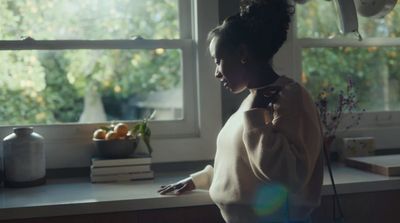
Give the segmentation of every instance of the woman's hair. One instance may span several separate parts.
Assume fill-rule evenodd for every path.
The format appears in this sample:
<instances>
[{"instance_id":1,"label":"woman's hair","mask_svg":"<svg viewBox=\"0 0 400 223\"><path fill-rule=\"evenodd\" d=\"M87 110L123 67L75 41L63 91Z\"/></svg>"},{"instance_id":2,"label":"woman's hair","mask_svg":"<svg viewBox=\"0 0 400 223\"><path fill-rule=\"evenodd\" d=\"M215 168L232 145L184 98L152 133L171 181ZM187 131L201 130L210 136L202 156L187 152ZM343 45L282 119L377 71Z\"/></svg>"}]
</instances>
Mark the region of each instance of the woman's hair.
<instances>
[{"instance_id":1,"label":"woman's hair","mask_svg":"<svg viewBox=\"0 0 400 223\"><path fill-rule=\"evenodd\" d=\"M215 28L209 33L208 38L210 40L215 37L219 37L222 47L229 49L234 49L241 44L245 44L256 57L262 59L271 59L287 39L287 34L292 16L294 12L294 7L287 2L287 0L241 0L240 13L236 14L225 19L222 25L220 25Z\"/></svg>"}]
</instances>

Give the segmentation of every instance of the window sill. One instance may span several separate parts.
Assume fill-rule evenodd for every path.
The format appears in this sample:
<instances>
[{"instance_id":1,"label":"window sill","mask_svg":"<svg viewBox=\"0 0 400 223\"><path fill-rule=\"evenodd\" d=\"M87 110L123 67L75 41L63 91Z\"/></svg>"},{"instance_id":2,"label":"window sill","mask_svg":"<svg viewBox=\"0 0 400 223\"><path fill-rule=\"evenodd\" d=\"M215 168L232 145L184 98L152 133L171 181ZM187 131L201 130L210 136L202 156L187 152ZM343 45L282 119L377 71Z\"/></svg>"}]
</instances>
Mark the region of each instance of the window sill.
<instances>
[{"instance_id":1,"label":"window sill","mask_svg":"<svg viewBox=\"0 0 400 223\"><path fill-rule=\"evenodd\" d=\"M0 188L0 220L71 215L105 213L157 209L183 207L209 205L214 204L206 191L197 190L187 194L179 196L171 195L159 195L156 191L162 185L173 182L188 176L192 171L184 171L176 172L157 172L154 180L99 184L91 184L88 178L79 178L49 179L46 185L36 187L21 189L16 189ZM346 167L337 163L333 168L338 191L341 194L346 194L400 189L400 177L388 177L358 170ZM326 170L322 195L328 195L332 194L328 172Z\"/></svg>"}]
</instances>

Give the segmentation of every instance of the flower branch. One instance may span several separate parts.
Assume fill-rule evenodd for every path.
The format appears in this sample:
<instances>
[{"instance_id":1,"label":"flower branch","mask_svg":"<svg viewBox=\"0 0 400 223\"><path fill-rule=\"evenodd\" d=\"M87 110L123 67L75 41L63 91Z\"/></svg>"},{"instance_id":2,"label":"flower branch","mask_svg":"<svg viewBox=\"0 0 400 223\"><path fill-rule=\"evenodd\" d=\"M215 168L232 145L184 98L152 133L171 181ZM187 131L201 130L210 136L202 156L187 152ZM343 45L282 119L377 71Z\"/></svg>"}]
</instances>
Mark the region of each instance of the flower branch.
<instances>
[{"instance_id":1,"label":"flower branch","mask_svg":"<svg viewBox=\"0 0 400 223\"><path fill-rule=\"evenodd\" d=\"M352 80L348 80L346 90L341 90L338 92L334 87L330 86L326 88L323 88L317 97L316 104L318 109L320 113L321 121L323 126L324 136L327 140L329 137L332 141L336 136L336 132L343 119L344 112L351 114L351 121L346 123L345 124L344 129L347 130L359 124L361 117L362 113L355 113L358 109L358 102L354 88L354 84Z\"/></svg>"}]
</instances>

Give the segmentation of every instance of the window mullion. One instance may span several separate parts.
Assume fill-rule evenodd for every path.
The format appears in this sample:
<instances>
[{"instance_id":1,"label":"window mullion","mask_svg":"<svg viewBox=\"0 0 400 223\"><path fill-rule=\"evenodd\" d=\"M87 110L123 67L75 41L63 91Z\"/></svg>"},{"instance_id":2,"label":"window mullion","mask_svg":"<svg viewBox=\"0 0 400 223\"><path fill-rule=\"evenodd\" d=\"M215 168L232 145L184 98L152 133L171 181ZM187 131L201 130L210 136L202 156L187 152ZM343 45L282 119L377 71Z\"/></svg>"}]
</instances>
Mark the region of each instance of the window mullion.
<instances>
[{"instance_id":1,"label":"window mullion","mask_svg":"<svg viewBox=\"0 0 400 223\"><path fill-rule=\"evenodd\" d=\"M299 76L302 72L302 59L301 48L297 36L298 31L297 26L297 18L298 17L294 16L292 18L292 22L290 26L289 33L289 37L292 44L292 54L293 60L292 58L293 64L293 69L292 67L293 76L295 79L299 81L301 77Z\"/></svg>"},{"instance_id":2,"label":"window mullion","mask_svg":"<svg viewBox=\"0 0 400 223\"><path fill-rule=\"evenodd\" d=\"M381 46L400 46L400 38L370 38L359 41L355 39L318 39L304 38L300 38L302 39L297 39L297 41L300 47L304 48L323 47L339 47L343 46L356 47Z\"/></svg>"},{"instance_id":3,"label":"window mullion","mask_svg":"<svg viewBox=\"0 0 400 223\"><path fill-rule=\"evenodd\" d=\"M38 41L34 40L10 41L0 41L0 50L54 50L77 49L152 49L161 48L170 49L183 48L191 45L193 41L191 39L173 40L154 40L137 39L133 40L42 40Z\"/></svg>"},{"instance_id":4,"label":"window mullion","mask_svg":"<svg viewBox=\"0 0 400 223\"><path fill-rule=\"evenodd\" d=\"M192 39L192 28L191 30L192 24L192 9L191 0L179 0L179 20L180 38L183 39Z\"/></svg>"}]
</instances>

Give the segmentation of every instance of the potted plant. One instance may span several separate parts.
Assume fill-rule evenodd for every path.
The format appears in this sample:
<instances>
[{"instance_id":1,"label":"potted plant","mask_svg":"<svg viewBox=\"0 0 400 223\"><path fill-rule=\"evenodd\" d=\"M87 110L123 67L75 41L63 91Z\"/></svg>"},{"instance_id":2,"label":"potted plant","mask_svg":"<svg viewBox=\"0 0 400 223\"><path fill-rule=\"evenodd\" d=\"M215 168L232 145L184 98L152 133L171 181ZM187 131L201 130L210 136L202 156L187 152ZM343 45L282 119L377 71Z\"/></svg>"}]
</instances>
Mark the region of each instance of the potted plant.
<instances>
[{"instance_id":1,"label":"potted plant","mask_svg":"<svg viewBox=\"0 0 400 223\"><path fill-rule=\"evenodd\" d=\"M342 124L345 131L359 124L361 117L361 112L357 113L358 109L358 102L354 88L354 84L350 78L347 82L347 86L346 90L340 90L338 91L335 87L331 86L322 89L318 95L316 100L316 104L319 111L320 116L323 129L324 145L328 151L336 137L336 132L343 119L345 113L351 114L351 121ZM361 111L365 111L364 109Z\"/></svg>"},{"instance_id":2,"label":"potted plant","mask_svg":"<svg viewBox=\"0 0 400 223\"><path fill-rule=\"evenodd\" d=\"M149 155L151 155L153 151L153 150L150 144L151 130L148 125L148 118L145 118L134 126L132 130L131 130L133 134L142 139L146 146L148 150Z\"/></svg>"}]
</instances>

